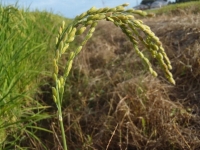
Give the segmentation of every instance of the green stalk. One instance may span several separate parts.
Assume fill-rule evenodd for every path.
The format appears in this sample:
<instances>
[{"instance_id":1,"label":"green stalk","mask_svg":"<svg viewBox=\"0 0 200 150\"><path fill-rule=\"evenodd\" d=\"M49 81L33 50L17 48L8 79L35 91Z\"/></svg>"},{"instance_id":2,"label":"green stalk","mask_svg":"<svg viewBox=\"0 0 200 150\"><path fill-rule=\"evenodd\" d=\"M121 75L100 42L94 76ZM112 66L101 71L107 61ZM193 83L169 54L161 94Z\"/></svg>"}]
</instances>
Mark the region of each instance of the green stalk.
<instances>
[{"instance_id":1,"label":"green stalk","mask_svg":"<svg viewBox=\"0 0 200 150\"><path fill-rule=\"evenodd\" d=\"M62 115L62 111L61 106L59 110L58 108L59 121L62 135L62 139L64 148L64 150L69 150L67 148L66 139L65 132L64 128Z\"/></svg>"},{"instance_id":2,"label":"green stalk","mask_svg":"<svg viewBox=\"0 0 200 150\"><path fill-rule=\"evenodd\" d=\"M68 150L67 147L66 141L66 137L63 123L62 108L61 104L63 96L62 92L60 96L59 89L58 85L56 88L56 89L58 98L57 106L58 110L58 115L60 127L62 135L62 138L64 150Z\"/></svg>"}]
</instances>

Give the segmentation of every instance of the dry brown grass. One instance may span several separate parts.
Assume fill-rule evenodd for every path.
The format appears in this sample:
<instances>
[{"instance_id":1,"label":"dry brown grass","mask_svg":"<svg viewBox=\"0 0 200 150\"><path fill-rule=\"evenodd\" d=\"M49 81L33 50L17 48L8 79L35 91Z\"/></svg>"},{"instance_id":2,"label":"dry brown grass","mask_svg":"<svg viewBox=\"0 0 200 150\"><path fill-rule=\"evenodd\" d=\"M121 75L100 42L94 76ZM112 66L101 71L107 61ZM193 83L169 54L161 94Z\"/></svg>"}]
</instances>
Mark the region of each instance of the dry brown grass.
<instances>
[{"instance_id":1,"label":"dry brown grass","mask_svg":"<svg viewBox=\"0 0 200 150\"><path fill-rule=\"evenodd\" d=\"M172 17L164 16L159 16L156 18L142 20L153 30L163 43L165 49L172 62L173 68L173 72L177 85L173 86L166 82L162 77L161 72L159 78L155 78L150 75L143 64L135 53L130 42L126 38L120 30L110 23L103 21L99 24L93 37L88 43L84 49L76 59L74 67L68 81L69 85L66 91L66 108L64 113L65 127L69 149L85 150L89 149L100 150L134 150L139 149L144 150L179 150L181 149L194 150L200 149L200 104L199 100L200 96L200 58L200 43L200 16L195 14L184 14ZM61 145L55 145L61 138L56 136L61 134L57 124L57 120L53 120L54 123L50 125L51 130L54 131L53 139L50 135L47 135L55 141L52 144L48 143L50 149L61 149ZM151 60L155 64L154 68L157 68L157 63Z\"/></svg>"},{"instance_id":2,"label":"dry brown grass","mask_svg":"<svg viewBox=\"0 0 200 150\"><path fill-rule=\"evenodd\" d=\"M168 55L171 59L173 66L173 74L177 83L175 87L178 98L184 99L184 101L190 102L194 106L199 104L198 98L199 96L199 80L200 70L199 72L200 63L199 59L200 53L200 43L199 45L200 37L200 26L199 28L200 16L198 15L193 15L188 15L176 16L173 18L166 17L163 21L163 19L153 25L152 21L147 21L152 28L152 29L159 37L163 43ZM162 18L158 18L158 20L160 19Z\"/></svg>"}]
</instances>

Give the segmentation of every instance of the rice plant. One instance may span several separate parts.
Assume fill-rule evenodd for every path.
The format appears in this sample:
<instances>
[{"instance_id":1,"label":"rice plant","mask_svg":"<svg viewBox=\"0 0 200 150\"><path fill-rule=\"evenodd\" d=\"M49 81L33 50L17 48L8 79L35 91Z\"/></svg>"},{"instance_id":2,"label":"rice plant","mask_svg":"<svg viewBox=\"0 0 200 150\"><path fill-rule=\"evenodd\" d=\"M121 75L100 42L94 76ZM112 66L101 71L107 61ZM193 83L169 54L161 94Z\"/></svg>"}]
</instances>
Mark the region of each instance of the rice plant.
<instances>
[{"instance_id":1,"label":"rice plant","mask_svg":"<svg viewBox=\"0 0 200 150\"><path fill-rule=\"evenodd\" d=\"M53 34L56 28L55 20L50 13L42 12L36 12L32 13L27 10L19 9L16 7L10 6L4 7L0 6L0 41L1 39L0 47L1 51L0 52L0 149L23 149L21 145L31 145L31 142L27 143L28 139L33 139L36 141L40 142L34 132L39 129L36 122L50 116L43 113L46 106L41 105L36 96L37 91L39 86L41 86L42 78L48 75L47 69L51 55L50 56L47 50L51 49L50 40L52 40Z\"/></svg>"},{"instance_id":2,"label":"rice plant","mask_svg":"<svg viewBox=\"0 0 200 150\"><path fill-rule=\"evenodd\" d=\"M55 83L55 87L52 87L53 98L58 110L58 116L61 130L62 134L63 146L65 150L67 150L67 146L64 127L63 123L62 110L62 104L64 100L63 94L64 94L65 83L73 64L74 58L79 54L83 47L92 36L98 23L98 21L102 20L106 20L114 23L117 27L121 28L122 31L128 38L132 43L135 51L138 55L144 62L152 75L157 76L157 74L152 67L150 62L143 52L139 51L138 44L141 43L145 46L151 55L153 57L157 60L167 79L173 84L176 84L170 71L172 67L168 58L162 46L162 44L152 31L151 31L149 27L145 25L142 21L135 18L134 15L139 15L144 17L153 16L144 12L139 10L129 9L124 9L129 4L123 4L114 8L102 8L98 9L93 7L87 11L76 17L72 23L65 27L65 22L60 26L58 35L56 38L56 47L55 56L53 60L53 67L54 69L53 74L53 78ZM72 51L69 51L68 47L74 40L78 36L84 34L82 33L87 32L84 40L78 44L77 48ZM64 64L64 73L59 72L59 68L58 66L60 59L63 54L67 55L68 59L66 64Z\"/></svg>"}]
</instances>

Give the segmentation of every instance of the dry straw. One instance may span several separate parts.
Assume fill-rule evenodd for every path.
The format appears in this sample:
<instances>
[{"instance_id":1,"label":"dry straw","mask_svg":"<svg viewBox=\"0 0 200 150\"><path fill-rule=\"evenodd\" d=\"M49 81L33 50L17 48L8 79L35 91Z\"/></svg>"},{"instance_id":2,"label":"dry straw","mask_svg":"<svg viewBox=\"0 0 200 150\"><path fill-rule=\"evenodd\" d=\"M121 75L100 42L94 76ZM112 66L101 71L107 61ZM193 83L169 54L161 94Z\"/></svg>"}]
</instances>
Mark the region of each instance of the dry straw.
<instances>
[{"instance_id":1,"label":"dry straw","mask_svg":"<svg viewBox=\"0 0 200 150\"><path fill-rule=\"evenodd\" d=\"M56 46L55 57L53 61L54 70L53 74L53 78L57 86L52 87L53 97L58 109L58 113L62 134L64 149L66 150L67 148L66 140L64 131L61 106L62 106L64 88L66 80L72 67L73 62L74 58L78 55L82 48L92 36L96 26L99 20L106 20L114 23L116 26L121 28L122 32L126 34L126 35L133 44L134 49L138 55L144 62L148 67L149 70L152 75L157 76L157 73L153 69L151 64L147 57L139 50L138 46L139 42L143 43L147 48L154 58L158 61L168 80L173 84L176 84L170 71L172 67L168 58L164 50L160 41L150 29L149 27L145 25L142 21L134 18L134 15L147 16L153 16L147 13L140 10L128 9L124 9L129 4L123 4L114 8L102 8L98 9L93 7L87 11L76 17L72 23L65 27L65 22L60 26L58 34L56 38ZM69 44L74 41L75 37L82 34L86 31L88 31L84 39L74 51L68 51ZM64 72L61 76L59 73L58 63L60 58L62 54L68 54L68 58L67 63L64 68ZM141 33L145 35L146 36L141 36ZM88 28L88 30L85 29Z\"/></svg>"}]
</instances>

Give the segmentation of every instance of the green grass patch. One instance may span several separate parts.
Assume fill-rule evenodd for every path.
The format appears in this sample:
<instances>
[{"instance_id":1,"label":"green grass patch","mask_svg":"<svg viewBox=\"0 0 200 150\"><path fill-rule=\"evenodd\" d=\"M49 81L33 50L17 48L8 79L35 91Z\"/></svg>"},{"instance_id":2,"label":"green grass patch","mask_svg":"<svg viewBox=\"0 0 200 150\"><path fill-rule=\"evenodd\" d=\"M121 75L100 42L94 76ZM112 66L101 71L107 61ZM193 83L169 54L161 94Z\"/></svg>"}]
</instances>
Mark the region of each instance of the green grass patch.
<instances>
[{"instance_id":1,"label":"green grass patch","mask_svg":"<svg viewBox=\"0 0 200 150\"><path fill-rule=\"evenodd\" d=\"M57 25L64 18L47 12L38 12L40 11L31 12L11 6L4 7L0 6L0 41L1 39L0 47L1 51L0 52L0 149L10 149L27 140L28 137L36 139L33 131L32 135L27 129L36 126L36 122L49 116L43 113L45 107L40 104L36 95L40 86L41 86L45 83L44 78L50 75L49 71L50 61L49 61L53 55L51 50L54 49L55 37L54 33L57 32ZM71 20L64 19L68 22ZM21 139L25 134L26 136Z\"/></svg>"},{"instance_id":2,"label":"green grass patch","mask_svg":"<svg viewBox=\"0 0 200 150\"><path fill-rule=\"evenodd\" d=\"M183 3L173 4L168 5L161 8L155 9L147 10L147 12L155 13L156 15L160 15L164 14L169 15L173 15L177 12L175 11L182 11L179 13L183 12L181 13L186 12L188 14L192 13L196 14L200 12L200 2L198 1L195 1L191 2L187 2Z\"/></svg>"}]
</instances>

